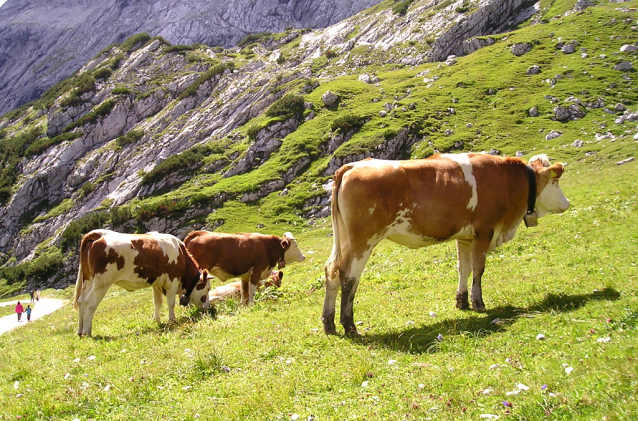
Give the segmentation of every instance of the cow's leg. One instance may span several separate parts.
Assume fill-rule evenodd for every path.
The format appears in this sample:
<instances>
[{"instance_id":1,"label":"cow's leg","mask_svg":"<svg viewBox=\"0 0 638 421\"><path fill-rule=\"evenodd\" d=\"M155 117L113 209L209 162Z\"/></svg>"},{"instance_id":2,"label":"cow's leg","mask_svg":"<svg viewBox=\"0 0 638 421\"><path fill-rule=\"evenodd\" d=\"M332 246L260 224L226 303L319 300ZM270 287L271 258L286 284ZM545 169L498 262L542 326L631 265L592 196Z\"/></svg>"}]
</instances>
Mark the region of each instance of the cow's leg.
<instances>
[{"instance_id":1,"label":"cow's leg","mask_svg":"<svg viewBox=\"0 0 638 421\"><path fill-rule=\"evenodd\" d=\"M168 290L167 289L166 298L169 316L169 322L175 322L176 319L174 311L177 293L177 289L173 290L172 288ZM179 285L179 280L174 280L172 284ZM161 309L161 302L160 307Z\"/></svg>"},{"instance_id":2,"label":"cow's leg","mask_svg":"<svg viewBox=\"0 0 638 421\"><path fill-rule=\"evenodd\" d=\"M248 304L250 305L254 303L254 296L260 283L263 270L259 270L253 269L250 278L250 282L248 286Z\"/></svg>"},{"instance_id":3,"label":"cow's leg","mask_svg":"<svg viewBox=\"0 0 638 421\"><path fill-rule=\"evenodd\" d=\"M362 258L352 260L348 270L340 270L341 294L341 315L340 322L344 328L346 336L355 336L359 335L354 323L353 304L360 277L370 256L373 246L363 254Z\"/></svg>"},{"instance_id":4,"label":"cow's leg","mask_svg":"<svg viewBox=\"0 0 638 421\"><path fill-rule=\"evenodd\" d=\"M154 309L154 320L159 324L161 320L161 308L163 300L163 295L160 289L156 287L153 287ZM171 309L169 305L169 320L171 320Z\"/></svg>"},{"instance_id":5,"label":"cow's leg","mask_svg":"<svg viewBox=\"0 0 638 421\"><path fill-rule=\"evenodd\" d=\"M250 277L248 277L252 275L252 270L251 270L248 275L241 278L241 295L240 304L243 305L248 305L249 301L250 289L249 284L250 286Z\"/></svg>"},{"instance_id":6,"label":"cow's leg","mask_svg":"<svg viewBox=\"0 0 638 421\"><path fill-rule=\"evenodd\" d=\"M83 336L84 315L85 311L85 303L86 301L87 289L93 284L89 281L85 281L82 291L78 298L78 330L77 332L80 337Z\"/></svg>"},{"instance_id":7,"label":"cow's leg","mask_svg":"<svg viewBox=\"0 0 638 421\"><path fill-rule=\"evenodd\" d=\"M485 269L485 264L487 252L491 242L491 235L484 238L478 235L477 236L472 243L472 265L473 281L471 294L472 306L474 311L481 312L485 310L485 306L482 297L481 279Z\"/></svg>"},{"instance_id":8,"label":"cow's leg","mask_svg":"<svg viewBox=\"0 0 638 421\"><path fill-rule=\"evenodd\" d=\"M456 307L462 310L466 310L469 309L468 291L467 286L467 281L472 270L472 246L471 242L465 242L457 240L458 265L459 281L456 299Z\"/></svg>"},{"instance_id":9,"label":"cow's leg","mask_svg":"<svg viewBox=\"0 0 638 421\"><path fill-rule=\"evenodd\" d=\"M336 327L334 322L336 298L340 287L340 280L338 276L330 277L328 270L326 268L325 296L322 317L322 321L324 325L324 330L326 334L337 335Z\"/></svg>"},{"instance_id":10,"label":"cow's leg","mask_svg":"<svg viewBox=\"0 0 638 421\"><path fill-rule=\"evenodd\" d=\"M91 336L92 332L92 319L99 304L109 288L107 287L96 286L97 282L93 282L93 286L89 292L85 295L83 319L81 323L82 325L82 331L79 336L87 335L85 336Z\"/></svg>"}]
</instances>

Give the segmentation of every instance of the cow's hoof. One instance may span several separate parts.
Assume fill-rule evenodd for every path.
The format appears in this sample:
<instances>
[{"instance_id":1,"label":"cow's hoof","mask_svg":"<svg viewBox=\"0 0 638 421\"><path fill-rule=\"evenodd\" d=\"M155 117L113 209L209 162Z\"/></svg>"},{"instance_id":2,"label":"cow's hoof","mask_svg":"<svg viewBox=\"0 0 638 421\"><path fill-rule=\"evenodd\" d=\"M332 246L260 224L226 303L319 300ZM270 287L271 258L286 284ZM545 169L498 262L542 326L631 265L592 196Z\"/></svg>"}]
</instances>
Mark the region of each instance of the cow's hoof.
<instances>
[{"instance_id":1,"label":"cow's hoof","mask_svg":"<svg viewBox=\"0 0 638 421\"><path fill-rule=\"evenodd\" d=\"M466 292L464 293L457 294L456 299L456 307L461 310L469 310L470 306L469 307L468 293Z\"/></svg>"},{"instance_id":2,"label":"cow's hoof","mask_svg":"<svg viewBox=\"0 0 638 421\"><path fill-rule=\"evenodd\" d=\"M324 331L326 335L338 335L335 324L333 323L324 323Z\"/></svg>"},{"instance_id":3,"label":"cow's hoof","mask_svg":"<svg viewBox=\"0 0 638 421\"><path fill-rule=\"evenodd\" d=\"M344 326L344 329L346 337L353 338L357 338L361 336L359 332L357 330L355 326L348 327Z\"/></svg>"},{"instance_id":4,"label":"cow's hoof","mask_svg":"<svg viewBox=\"0 0 638 421\"><path fill-rule=\"evenodd\" d=\"M477 312L485 312L485 307L484 303L480 302L473 302L472 305L472 309Z\"/></svg>"}]
</instances>

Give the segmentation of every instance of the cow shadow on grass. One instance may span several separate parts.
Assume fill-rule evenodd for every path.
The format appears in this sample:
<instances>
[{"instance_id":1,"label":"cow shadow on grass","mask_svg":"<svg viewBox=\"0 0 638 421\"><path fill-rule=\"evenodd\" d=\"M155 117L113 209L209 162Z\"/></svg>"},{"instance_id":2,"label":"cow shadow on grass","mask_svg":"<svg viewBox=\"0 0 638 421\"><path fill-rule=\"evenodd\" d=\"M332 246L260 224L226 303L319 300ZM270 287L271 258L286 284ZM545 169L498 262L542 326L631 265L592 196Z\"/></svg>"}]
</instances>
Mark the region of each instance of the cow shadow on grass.
<instances>
[{"instance_id":1,"label":"cow shadow on grass","mask_svg":"<svg viewBox=\"0 0 638 421\"><path fill-rule=\"evenodd\" d=\"M362 336L354 340L366 345L373 344L398 351L416 354L437 352L440 334L443 338L467 333L478 336L486 336L506 330L520 319L544 313L572 311L582 307L592 301L614 301L620 298L620 293L612 288L606 288L589 294L567 295L547 294L543 300L529 307L502 306L487 310L483 313L467 312L467 317L459 319L445 320L429 325L424 325L403 330Z\"/></svg>"},{"instance_id":2,"label":"cow shadow on grass","mask_svg":"<svg viewBox=\"0 0 638 421\"><path fill-rule=\"evenodd\" d=\"M94 340L107 342L124 338L130 336L160 335L180 330L185 330L195 326L202 320L207 317L217 319L217 310L213 305L207 310L203 310L196 308L191 311L189 315L179 317L173 322L163 321L159 323L152 323L134 330L127 331L118 335L94 335L89 338Z\"/></svg>"}]
</instances>

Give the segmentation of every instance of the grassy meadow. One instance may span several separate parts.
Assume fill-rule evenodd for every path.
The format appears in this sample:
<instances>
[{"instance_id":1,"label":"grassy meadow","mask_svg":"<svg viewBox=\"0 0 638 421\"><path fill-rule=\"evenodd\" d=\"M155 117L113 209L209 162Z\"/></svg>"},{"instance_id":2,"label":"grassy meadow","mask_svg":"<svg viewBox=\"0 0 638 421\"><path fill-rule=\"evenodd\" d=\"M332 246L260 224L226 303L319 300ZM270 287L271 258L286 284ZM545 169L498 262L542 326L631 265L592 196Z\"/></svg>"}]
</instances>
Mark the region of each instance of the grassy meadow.
<instances>
[{"instance_id":1,"label":"grassy meadow","mask_svg":"<svg viewBox=\"0 0 638 421\"><path fill-rule=\"evenodd\" d=\"M354 312L362 338L328 337L323 333L320 317L324 294L322 268L331 247L330 220L321 220L314 228L282 227L296 232L307 261L286 268L282 289L264 293L251 308L239 308L233 300L218 305L216 316L182 308L177 309L178 323L159 326L152 321L152 294L149 289L131 294L114 286L97 310L92 338L79 339L76 334L77 314L70 305L50 316L0 336L0 420L41 419L59 420L117 419L315 419L319 420L462 419L634 419L638 414L638 273L636 257L638 250L638 162L617 166L618 156L636 153L636 142L630 137L609 144L602 152L570 162L561 184L573 206L565 214L546 216L535 229L520 228L516 239L489 255L484 282L485 313L462 312L453 307L457 280L454 242L414 251L384 241L376 250L361 279Z\"/></svg>"}]
</instances>

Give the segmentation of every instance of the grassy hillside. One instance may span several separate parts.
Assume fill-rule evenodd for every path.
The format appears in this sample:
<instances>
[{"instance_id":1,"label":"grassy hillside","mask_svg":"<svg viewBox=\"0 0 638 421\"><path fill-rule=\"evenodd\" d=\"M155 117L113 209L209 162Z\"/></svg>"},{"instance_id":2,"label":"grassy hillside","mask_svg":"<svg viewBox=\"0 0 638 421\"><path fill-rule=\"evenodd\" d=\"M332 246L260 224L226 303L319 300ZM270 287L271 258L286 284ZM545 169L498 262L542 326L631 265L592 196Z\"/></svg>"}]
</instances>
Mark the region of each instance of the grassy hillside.
<instances>
[{"instance_id":1,"label":"grassy hillside","mask_svg":"<svg viewBox=\"0 0 638 421\"><path fill-rule=\"evenodd\" d=\"M152 295L149 290L130 294L120 289L111 290L96 312L93 340L76 337L77 312L68 307L38 322L0 336L4 357L0 363L0 419L161 419L308 419L311 415L318 419L480 419L481 413L521 419L633 419L638 413L637 393L638 319L638 235L633 227L638 226L638 170L634 162L617 167L617 156L634 150L635 142L627 139L609 144L602 153L571 162L561 183L573 206L565 214L547 216L533 229L521 228L515 240L488 256L484 287L487 313L461 312L454 307L456 284L455 247L453 243L412 251L387 242L379 246L362 276L354 314L363 337L359 340L324 336L320 316L323 299L323 265L331 247L328 220L297 234L307 262L287 267L282 289L262 296L252 308L238 308L234 300L218 306L216 318L179 308L177 324L157 326L152 320Z\"/></svg>"},{"instance_id":2,"label":"grassy hillside","mask_svg":"<svg viewBox=\"0 0 638 421\"><path fill-rule=\"evenodd\" d=\"M282 197L279 190L250 203L231 198L210 214L188 220L183 224L218 226L225 232L256 231L279 234L292 230L308 259L286 268L282 289L266 291L251 308L239 308L234 300L220 304L215 315L177 307L177 324L155 324L151 290L130 293L114 287L97 309L91 338L77 339L77 312L68 306L52 315L0 337L0 420L139 419L377 420L414 419L468 420L487 419L635 419L638 415L638 169L636 161L617 166L617 162L638 155L637 122L615 123L627 111L637 111L636 53L619 51L622 45L637 43L638 1L602 4L578 13L568 13L576 1L541 1L544 22L494 37L495 43L451 64L425 63L415 66L375 63L351 73L339 70L337 58L323 55L313 63L313 76L332 74L339 76L289 82L283 89L313 104L314 118L302 121L269 158L247 173L225 179L204 169L215 160L244 150L257 126L264 128L279 118L262 113L228 136L197 147L184 160L203 159L204 165L188 168L189 180L149 197L136 199L115 211L105 202L101 213L72 225L77 236L92 223L102 224L158 211L176 218L219 195L253 192L300 162L308 162ZM514 240L489 255L483 282L486 313L463 312L454 308L457 283L455 243L412 251L384 241L375 251L362 276L355 305L355 320L363 338L326 337L320 320L323 301L323 267L332 246L330 219L304 220L308 200L325 193L320 186L331 178L324 173L333 157L348 157L372 150L406 130L415 142L402 152L405 158L421 158L438 151L497 150L508 155L544 153L569 165L560 183L572 206L565 214L542 217L537 228L521 228ZM74 242L49 244L50 238L39 246L36 261L11 270L12 283L0 284L0 296L15 293L27 279L42 276L75 251ZM30 109L30 118L20 120L18 149L25 151L37 138L43 117ZM9 193L17 181L8 174L24 157L0 138L0 151L8 157L0 189ZM554 107L579 103L584 117L565 122L555 120ZM74 204L67 200L40 212L41 220L64 215ZM328 89L341 97L338 107L323 108L321 97ZM331 156L324 152L330 141L346 130L349 134ZM531 43L531 52L516 58L510 50L515 43ZM375 74L380 80L378 86L358 81L359 73ZM565 54L556 46L577 41L574 54ZM613 70L619 61L633 62L634 70ZM281 49L292 58L298 38ZM250 59L238 52L235 69ZM528 76L528 67L539 65L541 73ZM538 107L539 117L529 116L531 107ZM563 135L546 141L551 130ZM188 56L202 53L194 46ZM585 105L604 102L600 109ZM57 294L72 295L71 287Z\"/></svg>"}]
</instances>

